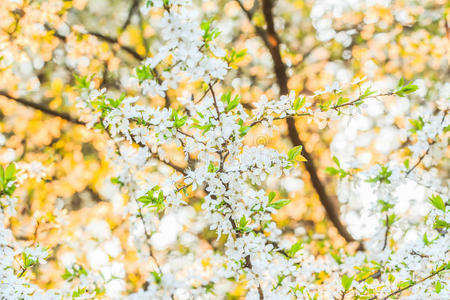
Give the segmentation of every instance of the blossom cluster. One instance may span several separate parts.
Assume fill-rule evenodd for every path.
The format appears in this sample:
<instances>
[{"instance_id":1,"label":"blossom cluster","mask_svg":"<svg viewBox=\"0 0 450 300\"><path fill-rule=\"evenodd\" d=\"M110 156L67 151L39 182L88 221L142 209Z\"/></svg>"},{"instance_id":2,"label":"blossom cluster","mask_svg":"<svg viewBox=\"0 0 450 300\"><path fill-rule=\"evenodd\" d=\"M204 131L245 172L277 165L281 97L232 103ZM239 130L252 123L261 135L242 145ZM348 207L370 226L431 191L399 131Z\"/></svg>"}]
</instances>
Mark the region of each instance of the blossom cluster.
<instances>
[{"instance_id":1,"label":"blossom cluster","mask_svg":"<svg viewBox=\"0 0 450 300\"><path fill-rule=\"evenodd\" d=\"M338 82L305 96L294 91L271 100L264 94L249 108L243 105L239 92L225 87L225 79L239 53L221 48L220 33L212 20L206 20L189 0L147 0L139 12L158 16L158 50L135 67L132 83L138 86L139 95L116 94L101 85L95 76L74 75L78 90L77 105L82 115L80 123L105 134L109 141L105 144L113 171L108 188L123 196L121 213L128 225L128 244L132 244L147 272L144 285L125 296L130 299L204 299L225 298L237 285L246 290L246 299L321 299L342 298L373 299L394 297L408 290L411 299L441 299L450 294L448 282L450 211L448 186L432 170L445 160L449 128L448 107L441 106L434 110L424 109L413 112L406 128L408 154L399 153L387 163L347 165L334 156L335 166L326 169L327 174L339 176L339 197L343 214L353 230L372 221L370 229L361 236L357 250L341 249L318 255L312 240L284 235L283 229L274 218L278 211L290 205L291 199L281 192L270 190L268 182L285 180L300 167L308 162L302 144L284 152L263 145L249 146L245 139L253 129L263 127L270 131L278 130L283 120L304 118L315 123L320 130L339 121L343 123L365 118L372 103L382 103L385 98L410 98L418 89L418 85L400 80L396 86L384 91L374 88L363 78L344 85ZM12 163L0 171L0 296L9 299L87 299L104 297L123 298L126 292L126 265L120 261L123 254L121 243L104 220L92 221L79 236L90 237L87 242L69 240L68 246L86 252L90 269L79 263L74 254L68 254L62 259L65 270L63 287L46 291L30 283L32 268L45 264L53 254L42 245L20 246L8 228L9 218L14 215L17 200L14 195L16 185L34 177L39 180L45 177L43 166L34 164ZM406 205L401 193L410 186L423 189L423 201ZM177 107L171 98L172 92L184 91ZM198 236L206 230L214 236L207 241ZM10 64L10 54L5 52L0 63ZM187 84L201 88L201 94L185 88ZM170 249L162 237L177 245ZM64 215L61 206L53 215ZM162 100L164 105L155 105L154 101ZM167 250L164 256L157 249Z\"/></svg>"}]
</instances>

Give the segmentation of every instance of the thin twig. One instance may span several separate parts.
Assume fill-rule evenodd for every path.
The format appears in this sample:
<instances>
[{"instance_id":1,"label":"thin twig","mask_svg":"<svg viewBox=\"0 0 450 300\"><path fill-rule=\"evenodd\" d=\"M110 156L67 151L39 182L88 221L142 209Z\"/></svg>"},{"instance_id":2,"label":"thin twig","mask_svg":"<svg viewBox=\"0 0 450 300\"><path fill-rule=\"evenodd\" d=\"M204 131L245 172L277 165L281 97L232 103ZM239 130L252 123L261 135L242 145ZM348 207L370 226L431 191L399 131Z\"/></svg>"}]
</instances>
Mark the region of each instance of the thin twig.
<instances>
[{"instance_id":1,"label":"thin twig","mask_svg":"<svg viewBox=\"0 0 450 300\"><path fill-rule=\"evenodd\" d=\"M373 297L368 300L382 299L385 300L402 292L412 287L429 279L442 272L446 270L447 269L443 268L439 270L422 279L411 284L410 285L403 288L401 288L391 293L383 298L379 298L376 296Z\"/></svg>"},{"instance_id":2,"label":"thin twig","mask_svg":"<svg viewBox=\"0 0 450 300\"><path fill-rule=\"evenodd\" d=\"M140 0L133 0L133 2L128 12L127 18L123 25L122 24L121 30L124 31L129 25L131 21L131 19L133 15L139 7Z\"/></svg>"}]
</instances>

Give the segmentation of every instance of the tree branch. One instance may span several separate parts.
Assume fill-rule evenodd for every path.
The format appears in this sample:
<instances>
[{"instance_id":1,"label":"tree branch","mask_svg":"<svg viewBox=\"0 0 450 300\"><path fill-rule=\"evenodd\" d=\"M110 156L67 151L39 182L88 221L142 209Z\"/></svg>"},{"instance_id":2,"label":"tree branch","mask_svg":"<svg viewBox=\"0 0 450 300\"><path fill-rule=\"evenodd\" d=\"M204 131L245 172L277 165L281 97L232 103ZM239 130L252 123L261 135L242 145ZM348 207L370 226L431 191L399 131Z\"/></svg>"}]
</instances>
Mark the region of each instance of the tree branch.
<instances>
[{"instance_id":1,"label":"tree branch","mask_svg":"<svg viewBox=\"0 0 450 300\"><path fill-rule=\"evenodd\" d=\"M41 104L33 102L23 98L20 98L14 97L10 95L6 92L4 91L0 91L0 95L10 100L15 102L42 112L49 115L60 118L72 123L80 125L85 125L87 124L73 117L68 114L61 112L55 111Z\"/></svg>"},{"instance_id":2,"label":"tree branch","mask_svg":"<svg viewBox=\"0 0 450 300\"><path fill-rule=\"evenodd\" d=\"M347 230L344 224L341 222L338 209L326 191L324 185L318 175L317 170L312 157L306 149L304 144L301 140L293 118L287 118L286 120L288 127L288 136L294 146L302 146L302 154L307 160L305 163L306 170L310 174L311 182L319 197L321 203L325 209L328 217L338 231L341 236L348 242L356 241ZM254 25L255 30L262 39L269 51L273 61L273 66L277 81L280 91L280 95L284 95L288 94L288 79L285 65L282 60L279 44L281 40L275 30L273 12L272 14L273 0L262 0L262 9L266 22L267 26L266 30ZM250 11L246 10L241 1L237 1L251 23L252 15ZM363 245L360 243L360 249L363 249Z\"/></svg>"},{"instance_id":3,"label":"tree branch","mask_svg":"<svg viewBox=\"0 0 450 300\"><path fill-rule=\"evenodd\" d=\"M27 107L29 107L42 112L51 116L60 118L74 124L86 126L88 124L78 119L73 117L68 114L56 111L37 103L35 103L23 98L17 98L10 95L4 91L0 91L0 95L8 99L21 104ZM185 169L177 165L176 165L169 161L169 162L159 159L155 153L151 152L156 159L165 164L171 167L175 170L185 175ZM137 144L142 147L147 147L149 146L142 143L136 142L138 141L132 140Z\"/></svg>"},{"instance_id":4,"label":"tree branch","mask_svg":"<svg viewBox=\"0 0 450 300\"><path fill-rule=\"evenodd\" d=\"M429 279L433 277L441 272L446 270L446 268L442 268L442 269L432 273L428 276L409 285L403 288L401 288L389 294L385 297L381 298L379 298L376 296L369 299L370 300L378 299L382 299L385 300L390 298L391 297L403 292L404 291L411 288L412 287Z\"/></svg>"},{"instance_id":5,"label":"tree branch","mask_svg":"<svg viewBox=\"0 0 450 300\"><path fill-rule=\"evenodd\" d=\"M128 53L136 59L141 61L145 58L139 54L132 48L128 46L121 44L118 39L113 37L104 35L100 33L89 31L85 33L96 37L111 44L118 44L122 50ZM68 39L64 36L58 33L55 29L51 28L47 23L43 26L49 31L53 31L53 35L60 40L64 42Z\"/></svg>"},{"instance_id":6,"label":"tree branch","mask_svg":"<svg viewBox=\"0 0 450 300\"><path fill-rule=\"evenodd\" d=\"M135 51L135 50L128 46L121 44L116 38L108 36L102 34L97 32L93 32L89 31L88 34L96 37L102 40L112 44L116 44L120 45L120 48L131 55L138 60L142 61L145 57L142 56Z\"/></svg>"},{"instance_id":7,"label":"tree branch","mask_svg":"<svg viewBox=\"0 0 450 300\"><path fill-rule=\"evenodd\" d=\"M135 12L139 7L140 0L133 0L133 2L130 7L127 18L123 25L122 26L122 31L126 29L129 25L132 17Z\"/></svg>"}]
</instances>

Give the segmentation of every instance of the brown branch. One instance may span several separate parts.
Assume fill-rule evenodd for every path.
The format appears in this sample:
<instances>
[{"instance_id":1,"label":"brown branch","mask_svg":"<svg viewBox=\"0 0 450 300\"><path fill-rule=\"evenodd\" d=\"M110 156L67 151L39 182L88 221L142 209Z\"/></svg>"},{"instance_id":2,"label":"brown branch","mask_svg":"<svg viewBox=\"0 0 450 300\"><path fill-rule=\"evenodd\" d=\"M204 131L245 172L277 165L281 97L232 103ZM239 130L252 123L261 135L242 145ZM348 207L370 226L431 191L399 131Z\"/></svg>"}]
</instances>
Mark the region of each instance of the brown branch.
<instances>
[{"instance_id":1,"label":"brown branch","mask_svg":"<svg viewBox=\"0 0 450 300\"><path fill-rule=\"evenodd\" d=\"M383 251L385 250L388 244L388 239L390 227L389 218L388 214L386 212L386 216L385 220L386 224L386 228L382 250Z\"/></svg>"},{"instance_id":2,"label":"brown branch","mask_svg":"<svg viewBox=\"0 0 450 300\"><path fill-rule=\"evenodd\" d=\"M441 272L446 270L446 268L442 268L442 269L432 273L428 276L405 287L403 288L401 288L389 294L385 297L381 298L379 298L376 296L373 297L368 300L382 299L385 300L390 298L391 297L396 295L397 294L401 293L406 290L433 277Z\"/></svg>"},{"instance_id":3,"label":"brown branch","mask_svg":"<svg viewBox=\"0 0 450 300\"><path fill-rule=\"evenodd\" d=\"M288 127L288 135L294 146L303 146L302 154L307 160L305 164L306 169L310 175L312 184L318 195L321 203L325 209L328 217L340 234L348 242L356 241L347 230L345 226L340 220L339 211L330 197L327 193L325 188L321 180L318 175L313 159L306 149L304 144L301 140L293 118L287 118L286 120ZM288 94L288 79L285 65L282 60L279 44L280 44L280 39L275 30L273 12L272 14L273 0L262 0L262 9L266 21L267 27L263 34L255 25L255 29L260 36L262 38L272 57L274 65L273 66L277 81L280 91L280 95L284 95ZM251 15L243 6L240 1L238 1L241 7L250 19ZM362 244L360 244L360 249L364 248Z\"/></svg>"},{"instance_id":4,"label":"brown branch","mask_svg":"<svg viewBox=\"0 0 450 300\"><path fill-rule=\"evenodd\" d=\"M430 143L426 151L420 156L418 160L410 169L406 171L406 176L410 176L409 175L414 169L418 167L423 160L430 151L433 144L434 145L436 142L436 140L435 140ZM441 120L441 124L444 122L446 117L449 110L445 110L444 114Z\"/></svg>"},{"instance_id":5,"label":"brown branch","mask_svg":"<svg viewBox=\"0 0 450 300\"><path fill-rule=\"evenodd\" d=\"M161 269L160 265L157 260L154 254L154 252L152 246L150 242L151 238L151 234L148 232L144 218L142 213L142 209L137 199L135 197L135 201L138 208L138 217L141 221L143 225L144 231L145 236L147 240L147 245L149 253L149 256L152 257L153 260L157 268L159 274L160 273L161 275Z\"/></svg>"},{"instance_id":6,"label":"brown branch","mask_svg":"<svg viewBox=\"0 0 450 300\"><path fill-rule=\"evenodd\" d=\"M209 90L210 90L214 101L213 102L217 115L216 120L219 120L220 118L220 112L218 107L216 98L215 93L213 89L213 87L210 83L209 85Z\"/></svg>"},{"instance_id":7,"label":"brown branch","mask_svg":"<svg viewBox=\"0 0 450 300\"><path fill-rule=\"evenodd\" d=\"M86 126L88 124L78 119L73 117L68 114L56 111L37 103L35 103L23 98L18 98L14 97L3 91L0 91L0 96L3 96L8 99L14 101L23 105L40 111L51 116L60 118L74 124ZM156 159L165 164L171 167L175 170L183 174L186 174L185 169L177 165L176 165L169 161L168 162L158 158L155 153L151 152ZM133 139L135 143L142 147L148 147L148 145L141 143L139 143Z\"/></svg>"},{"instance_id":8,"label":"brown branch","mask_svg":"<svg viewBox=\"0 0 450 300\"><path fill-rule=\"evenodd\" d=\"M140 0L133 0L133 2L130 7L126 21L124 23L121 28L122 32L124 30L130 25L131 19L134 13L138 10L140 2Z\"/></svg>"},{"instance_id":9,"label":"brown branch","mask_svg":"<svg viewBox=\"0 0 450 300\"><path fill-rule=\"evenodd\" d=\"M122 50L123 50L138 60L142 60L145 58L139 54L132 48L128 46L121 44L118 39L113 37L102 34L101 33L88 31L86 34L94 36L98 38L111 44L118 44ZM55 29L51 28L48 24L43 25L48 31L52 31L54 36L63 42L67 42L67 38L64 36L58 33Z\"/></svg>"},{"instance_id":10,"label":"brown branch","mask_svg":"<svg viewBox=\"0 0 450 300\"><path fill-rule=\"evenodd\" d=\"M6 92L4 91L0 91L0 95L10 100L15 102L42 112L49 115L63 119L74 124L82 125L86 125L87 124L65 113L56 111L49 108L41 104L33 102L29 100L22 98L18 97L14 97L10 95Z\"/></svg>"},{"instance_id":11,"label":"brown branch","mask_svg":"<svg viewBox=\"0 0 450 300\"><path fill-rule=\"evenodd\" d=\"M97 32L93 32L89 31L88 34L96 37L102 40L112 44L118 44L122 50L123 48L123 50L128 53L138 60L142 60L146 57L144 57L139 54L132 48L128 46L121 44L116 38L108 36L102 34Z\"/></svg>"},{"instance_id":12,"label":"brown branch","mask_svg":"<svg viewBox=\"0 0 450 300\"><path fill-rule=\"evenodd\" d=\"M266 31L261 27L252 23L253 13L252 11L246 9L243 4L240 0L236 0L241 8L243 10L247 17L249 21L253 26L256 32L260 37L263 41L267 48L270 48L270 45L268 37ZM256 3L259 0L255 0Z\"/></svg>"},{"instance_id":13,"label":"brown branch","mask_svg":"<svg viewBox=\"0 0 450 300\"><path fill-rule=\"evenodd\" d=\"M132 48L124 45L119 42L118 39L95 32L88 32L88 34L96 37L109 43L114 44L118 44L122 50L123 50L131 55L136 59L141 61L145 59L145 57L139 54ZM159 84L163 83L158 72L155 67L154 69L153 67L152 72L153 72L158 84ZM165 107L169 109L171 102L166 90L164 94L165 102Z\"/></svg>"},{"instance_id":14,"label":"brown branch","mask_svg":"<svg viewBox=\"0 0 450 300\"><path fill-rule=\"evenodd\" d=\"M264 300L264 296L263 291L260 284L259 283L258 288L259 300Z\"/></svg>"}]
</instances>

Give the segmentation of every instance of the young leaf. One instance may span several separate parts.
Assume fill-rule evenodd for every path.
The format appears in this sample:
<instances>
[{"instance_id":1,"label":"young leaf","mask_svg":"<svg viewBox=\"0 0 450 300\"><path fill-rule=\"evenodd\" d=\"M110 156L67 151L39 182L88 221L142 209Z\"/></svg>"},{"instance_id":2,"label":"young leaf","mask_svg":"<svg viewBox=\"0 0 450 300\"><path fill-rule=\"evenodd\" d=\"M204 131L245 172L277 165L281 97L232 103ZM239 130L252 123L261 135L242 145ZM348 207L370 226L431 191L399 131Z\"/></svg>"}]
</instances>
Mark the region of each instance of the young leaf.
<instances>
[{"instance_id":1,"label":"young leaf","mask_svg":"<svg viewBox=\"0 0 450 300\"><path fill-rule=\"evenodd\" d=\"M5 181L5 175L4 170L2 166L0 166L0 185L3 186L4 186L6 182Z\"/></svg>"},{"instance_id":2,"label":"young leaf","mask_svg":"<svg viewBox=\"0 0 450 300\"><path fill-rule=\"evenodd\" d=\"M435 196L431 196L429 199L432 205L438 209L444 212L446 211L446 206L442 198L438 195L433 195Z\"/></svg>"},{"instance_id":3,"label":"young leaf","mask_svg":"<svg viewBox=\"0 0 450 300\"><path fill-rule=\"evenodd\" d=\"M288 256L290 257L294 257L297 252L303 248L302 243L302 241L299 241L297 242L291 246L291 247L287 252Z\"/></svg>"},{"instance_id":4,"label":"young leaf","mask_svg":"<svg viewBox=\"0 0 450 300\"><path fill-rule=\"evenodd\" d=\"M334 175L338 174L339 172L339 170L332 167L326 167L325 170L326 173L333 176Z\"/></svg>"},{"instance_id":5,"label":"young leaf","mask_svg":"<svg viewBox=\"0 0 450 300\"><path fill-rule=\"evenodd\" d=\"M268 202L271 203L274 199L276 195L276 193L272 191L272 192L269 193L268 198Z\"/></svg>"},{"instance_id":6,"label":"young leaf","mask_svg":"<svg viewBox=\"0 0 450 300\"><path fill-rule=\"evenodd\" d=\"M293 109L296 110L300 109L305 104L306 98L302 96L300 96L296 98L293 103L292 106Z\"/></svg>"},{"instance_id":7,"label":"young leaf","mask_svg":"<svg viewBox=\"0 0 450 300\"><path fill-rule=\"evenodd\" d=\"M397 86L397 89L394 93L399 96L402 97L403 97L414 92L418 89L418 86L410 83L406 84L405 85L404 80L405 79L401 78Z\"/></svg>"},{"instance_id":8,"label":"young leaf","mask_svg":"<svg viewBox=\"0 0 450 300\"><path fill-rule=\"evenodd\" d=\"M288 159L291 161L299 161L297 162L307 161L306 158L301 155L302 151L302 146L300 145L294 147L288 151Z\"/></svg>"},{"instance_id":9,"label":"young leaf","mask_svg":"<svg viewBox=\"0 0 450 300\"><path fill-rule=\"evenodd\" d=\"M340 163L337 157L335 156L333 156L333 160L340 169Z\"/></svg>"},{"instance_id":10,"label":"young leaf","mask_svg":"<svg viewBox=\"0 0 450 300\"><path fill-rule=\"evenodd\" d=\"M352 284L353 279L353 275L352 277L348 277L347 275L343 275L342 279L341 277L341 282L343 287L345 291L348 291L350 288Z\"/></svg>"},{"instance_id":11,"label":"young leaf","mask_svg":"<svg viewBox=\"0 0 450 300\"><path fill-rule=\"evenodd\" d=\"M281 199L276 201L275 201L269 204L269 206L274 208L278 210L287 205L291 202L289 199Z\"/></svg>"}]
</instances>

